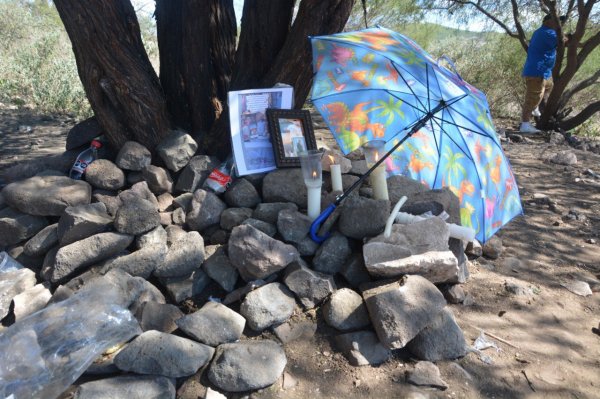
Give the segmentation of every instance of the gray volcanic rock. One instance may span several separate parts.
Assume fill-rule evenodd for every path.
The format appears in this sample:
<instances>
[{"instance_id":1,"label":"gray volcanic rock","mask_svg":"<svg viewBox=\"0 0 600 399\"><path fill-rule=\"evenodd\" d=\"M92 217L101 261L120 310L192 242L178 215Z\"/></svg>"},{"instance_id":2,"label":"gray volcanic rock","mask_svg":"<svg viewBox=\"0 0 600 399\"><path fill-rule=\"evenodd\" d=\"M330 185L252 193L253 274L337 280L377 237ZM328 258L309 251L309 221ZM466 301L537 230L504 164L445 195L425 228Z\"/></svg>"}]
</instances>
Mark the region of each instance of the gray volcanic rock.
<instances>
[{"instance_id":1,"label":"gray volcanic rock","mask_svg":"<svg viewBox=\"0 0 600 399\"><path fill-rule=\"evenodd\" d=\"M186 216L186 221L190 229L200 231L200 232L213 225L218 225L220 222L221 214L227 207L226 205L218 196L211 192L201 189L195 191L189 210Z\"/></svg>"},{"instance_id":2,"label":"gray volcanic rock","mask_svg":"<svg viewBox=\"0 0 600 399\"><path fill-rule=\"evenodd\" d=\"M304 307L308 309L312 308L327 298L331 293L335 291L336 287L332 276L319 273L312 270L305 265L303 261L298 261L290 264L286 269L286 274L284 278L284 282L289 289L294 292Z\"/></svg>"},{"instance_id":3,"label":"gray volcanic rock","mask_svg":"<svg viewBox=\"0 0 600 399\"><path fill-rule=\"evenodd\" d=\"M185 167L193 156L197 149L198 145L192 136L181 130L173 130L156 146L156 151L167 167L172 171L176 172Z\"/></svg>"},{"instance_id":4,"label":"gray volcanic rock","mask_svg":"<svg viewBox=\"0 0 600 399\"><path fill-rule=\"evenodd\" d=\"M0 211L0 246L8 246L16 244L35 235L48 225L48 221L44 217L31 215L19 212L11 208L5 208Z\"/></svg>"},{"instance_id":5,"label":"gray volcanic rock","mask_svg":"<svg viewBox=\"0 0 600 399\"><path fill-rule=\"evenodd\" d=\"M266 340L250 341L219 345L208 371L208 379L219 388L229 392L240 392L262 388L269 386L276 382L283 372L287 361L284 350L274 341Z\"/></svg>"},{"instance_id":6,"label":"gray volcanic rock","mask_svg":"<svg viewBox=\"0 0 600 399\"><path fill-rule=\"evenodd\" d=\"M272 202L268 203L264 202L257 205L255 209L253 214L253 218L260 220L273 225L276 225L278 218L279 212L285 209L288 209L293 211L297 211L298 207L296 204L287 202Z\"/></svg>"},{"instance_id":7,"label":"gray volcanic rock","mask_svg":"<svg viewBox=\"0 0 600 399\"><path fill-rule=\"evenodd\" d=\"M301 208L306 208L307 204L307 189L304 183L302 172L298 167L291 169L278 169L267 174L263 180L262 190L263 202L290 202L294 203Z\"/></svg>"},{"instance_id":8,"label":"gray volcanic rock","mask_svg":"<svg viewBox=\"0 0 600 399\"><path fill-rule=\"evenodd\" d=\"M91 202L91 186L86 182L79 180L74 180L65 176L35 176L30 178L9 184L2 191L3 196L7 204L13 208L30 215L45 216L60 216L66 207L87 204Z\"/></svg>"},{"instance_id":9,"label":"gray volcanic rock","mask_svg":"<svg viewBox=\"0 0 600 399\"><path fill-rule=\"evenodd\" d=\"M163 264L158 265L154 272L157 277L181 277L190 275L191 273L200 268L205 258L204 241L201 235L197 231L192 231L187 233L170 246Z\"/></svg>"},{"instance_id":10,"label":"gray volcanic rock","mask_svg":"<svg viewBox=\"0 0 600 399\"><path fill-rule=\"evenodd\" d=\"M384 363L391 357L391 351L381 344L375 333L368 331L360 331L356 332L343 334L336 337L336 341L338 345L353 366L376 365Z\"/></svg>"},{"instance_id":11,"label":"gray volcanic rock","mask_svg":"<svg viewBox=\"0 0 600 399\"><path fill-rule=\"evenodd\" d=\"M154 330L166 333L170 333L174 331L178 328L176 321L185 316L178 307L170 304L165 304L153 301L147 301L143 306L140 323L140 326L143 331L147 331Z\"/></svg>"},{"instance_id":12,"label":"gray volcanic rock","mask_svg":"<svg viewBox=\"0 0 600 399\"><path fill-rule=\"evenodd\" d=\"M113 190L119 190L125 186L125 176L124 172L108 159L97 159L88 166L85 171L85 180L93 186L100 189Z\"/></svg>"},{"instance_id":13,"label":"gray volcanic rock","mask_svg":"<svg viewBox=\"0 0 600 399\"><path fill-rule=\"evenodd\" d=\"M131 375L129 376L121 376L109 378L83 383L77 389L74 395L73 399L107 399L111 398L144 399L175 399L176 393L175 380L170 378L155 375L147 376L139 376Z\"/></svg>"},{"instance_id":14,"label":"gray volcanic rock","mask_svg":"<svg viewBox=\"0 0 600 399\"><path fill-rule=\"evenodd\" d=\"M219 166L220 162L216 157L204 155L197 155L192 158L182 171L177 181L176 190L192 193L197 189L201 187L204 182L213 169Z\"/></svg>"},{"instance_id":15,"label":"gray volcanic rock","mask_svg":"<svg viewBox=\"0 0 600 399\"><path fill-rule=\"evenodd\" d=\"M431 387L443 390L447 389L448 387L447 383L441 379L440 371L435 364L427 361L421 361L416 364L413 370L408 370L406 373L406 381L412 384L419 386Z\"/></svg>"},{"instance_id":16,"label":"gray volcanic rock","mask_svg":"<svg viewBox=\"0 0 600 399\"><path fill-rule=\"evenodd\" d=\"M349 196L341 207L342 211L338 223L340 232L347 237L361 240L366 237L371 237L381 233L383 230L390 213L390 201L377 200L355 196Z\"/></svg>"},{"instance_id":17,"label":"gray volcanic rock","mask_svg":"<svg viewBox=\"0 0 600 399\"><path fill-rule=\"evenodd\" d=\"M363 287L363 296L373 325L382 344L391 349L403 348L424 328L432 323L436 317L443 309L446 304L444 297L434 284L423 277L415 275L407 275L397 282L381 281L367 284Z\"/></svg>"},{"instance_id":18,"label":"gray volcanic rock","mask_svg":"<svg viewBox=\"0 0 600 399\"><path fill-rule=\"evenodd\" d=\"M343 288L335 291L323 307L323 315L326 322L331 326L341 331L346 331L355 330L367 327L370 323L369 314L361 296L357 293L347 288Z\"/></svg>"},{"instance_id":19,"label":"gray volcanic rock","mask_svg":"<svg viewBox=\"0 0 600 399\"><path fill-rule=\"evenodd\" d=\"M450 310L446 307L434 320L431 324L424 328L413 340L408 343L407 347L418 359L431 361L450 360L465 356L467 353L467 347L463 333L457 324Z\"/></svg>"},{"instance_id":20,"label":"gray volcanic rock","mask_svg":"<svg viewBox=\"0 0 600 399\"><path fill-rule=\"evenodd\" d=\"M221 213L220 226L223 229L229 231L235 227L243 223L244 221L252 216L253 210L249 208L227 208Z\"/></svg>"},{"instance_id":21,"label":"gray volcanic rock","mask_svg":"<svg viewBox=\"0 0 600 399\"><path fill-rule=\"evenodd\" d=\"M352 253L348 239L342 235L338 234L334 234L325 241L318 249L313 259L313 265L314 269L322 273L333 274L340 272L343 268L348 258Z\"/></svg>"},{"instance_id":22,"label":"gray volcanic rock","mask_svg":"<svg viewBox=\"0 0 600 399\"><path fill-rule=\"evenodd\" d=\"M25 244L24 249L24 253L29 256L35 257L39 256L43 256L54 246L58 243L58 232L57 234L58 223L56 223L46 227L40 231Z\"/></svg>"},{"instance_id":23,"label":"gray volcanic rock","mask_svg":"<svg viewBox=\"0 0 600 399\"><path fill-rule=\"evenodd\" d=\"M114 221L114 226L117 231L126 234L137 235L145 233L155 228L160 225L160 216L156 206L149 201L139 197L132 197L130 201L124 201L123 205L117 210Z\"/></svg>"},{"instance_id":24,"label":"gray volcanic rock","mask_svg":"<svg viewBox=\"0 0 600 399\"><path fill-rule=\"evenodd\" d=\"M292 246L272 238L249 225L242 225L234 228L228 243L228 251L229 257L232 263L238 270L243 279L247 281L264 278L274 273L283 269L290 263L299 257L298 251Z\"/></svg>"},{"instance_id":25,"label":"gray volcanic rock","mask_svg":"<svg viewBox=\"0 0 600 399\"><path fill-rule=\"evenodd\" d=\"M120 168L133 171L140 171L151 164L151 152L144 146L134 141L128 141L123 145L116 158L116 165Z\"/></svg>"},{"instance_id":26,"label":"gray volcanic rock","mask_svg":"<svg viewBox=\"0 0 600 399\"><path fill-rule=\"evenodd\" d=\"M144 179L147 183L149 188L155 195L159 195L166 192L172 192L173 186L173 182L171 177L169 173L166 169L152 165L150 165L145 167L142 171L142 175Z\"/></svg>"},{"instance_id":27,"label":"gray volcanic rock","mask_svg":"<svg viewBox=\"0 0 600 399\"><path fill-rule=\"evenodd\" d=\"M120 370L143 374L152 374L175 378L188 376L193 374L209 362L214 353L214 349L209 346L198 343L191 340L173 335L152 330L144 332L127 345L114 359L114 363Z\"/></svg>"},{"instance_id":28,"label":"gray volcanic rock","mask_svg":"<svg viewBox=\"0 0 600 399\"><path fill-rule=\"evenodd\" d=\"M89 204L72 207L67 207L59 219L57 232L59 240L61 246L65 246L74 242L111 229L114 220L107 214L106 206L99 201L98 203Z\"/></svg>"},{"instance_id":29,"label":"gray volcanic rock","mask_svg":"<svg viewBox=\"0 0 600 399\"><path fill-rule=\"evenodd\" d=\"M261 331L273 325L279 324L287 320L293 313L296 303L293 295L282 283L272 283L263 286L249 293L241 304L240 313L246 318L249 327L256 331Z\"/></svg>"},{"instance_id":30,"label":"gray volcanic rock","mask_svg":"<svg viewBox=\"0 0 600 399\"><path fill-rule=\"evenodd\" d=\"M236 180L227 190L224 195L225 202L231 207L248 208L253 208L261 202L261 198L256 189L252 184L245 179L241 178Z\"/></svg>"},{"instance_id":31,"label":"gray volcanic rock","mask_svg":"<svg viewBox=\"0 0 600 399\"><path fill-rule=\"evenodd\" d=\"M442 251L430 251L423 253L410 255L410 251L405 247L398 245L388 244L380 242L371 242L363 246L363 254L365 261L366 268L372 276L380 278L388 278L399 277L406 274L420 275L435 283L453 282L457 280L459 272L458 261L452 252L448 250Z\"/></svg>"},{"instance_id":32,"label":"gray volcanic rock","mask_svg":"<svg viewBox=\"0 0 600 399\"><path fill-rule=\"evenodd\" d=\"M284 209L279 212L277 222L277 228L284 240L284 241L298 244L308 235L312 222L312 220L307 216L297 211L288 209Z\"/></svg>"},{"instance_id":33,"label":"gray volcanic rock","mask_svg":"<svg viewBox=\"0 0 600 399\"><path fill-rule=\"evenodd\" d=\"M206 259L202 265L202 268L210 278L217 282L225 291L229 292L233 291L239 275L237 270L230 261L226 253L224 246L219 245L205 246Z\"/></svg>"},{"instance_id":34,"label":"gray volcanic rock","mask_svg":"<svg viewBox=\"0 0 600 399\"><path fill-rule=\"evenodd\" d=\"M107 232L95 235L60 248L56 254L54 265L51 276L52 283L58 282L77 270L94 264L111 257L119 253L129 246L133 242L134 236L119 233Z\"/></svg>"},{"instance_id":35,"label":"gray volcanic rock","mask_svg":"<svg viewBox=\"0 0 600 399\"><path fill-rule=\"evenodd\" d=\"M245 318L226 306L216 302L209 301L199 310L176 321L177 326L184 332L198 341L209 346L216 347L220 344L234 342L240 339L244 329L246 322Z\"/></svg>"}]
</instances>

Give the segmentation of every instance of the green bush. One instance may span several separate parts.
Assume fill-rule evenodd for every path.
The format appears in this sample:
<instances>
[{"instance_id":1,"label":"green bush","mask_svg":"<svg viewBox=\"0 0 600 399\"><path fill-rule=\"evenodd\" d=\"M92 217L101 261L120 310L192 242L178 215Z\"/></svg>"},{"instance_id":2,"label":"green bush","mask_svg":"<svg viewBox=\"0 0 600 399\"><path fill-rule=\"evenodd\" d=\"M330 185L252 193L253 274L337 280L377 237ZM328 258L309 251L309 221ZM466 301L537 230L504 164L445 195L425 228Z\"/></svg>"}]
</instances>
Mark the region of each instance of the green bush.
<instances>
[{"instance_id":1,"label":"green bush","mask_svg":"<svg viewBox=\"0 0 600 399\"><path fill-rule=\"evenodd\" d=\"M52 113L68 113L83 117L92 114L77 72L77 68L68 38L54 7L36 3L24 3L14 0L5 0L0 2L0 102L22 105L28 104L41 111Z\"/></svg>"}]
</instances>

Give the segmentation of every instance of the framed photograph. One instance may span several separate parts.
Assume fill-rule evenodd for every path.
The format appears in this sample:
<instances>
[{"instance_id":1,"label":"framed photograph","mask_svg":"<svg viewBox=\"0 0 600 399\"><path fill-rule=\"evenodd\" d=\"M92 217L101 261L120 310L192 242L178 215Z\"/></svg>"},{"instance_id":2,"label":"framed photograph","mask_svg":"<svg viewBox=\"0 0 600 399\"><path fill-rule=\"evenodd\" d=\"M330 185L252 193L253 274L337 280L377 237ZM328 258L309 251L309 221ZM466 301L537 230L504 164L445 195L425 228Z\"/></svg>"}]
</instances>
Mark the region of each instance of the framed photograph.
<instances>
[{"instance_id":1,"label":"framed photograph","mask_svg":"<svg viewBox=\"0 0 600 399\"><path fill-rule=\"evenodd\" d=\"M317 149L316 143L309 111L303 110L293 110L267 109L267 117L271 136L274 148L275 162L276 166L280 168L285 167L300 167L299 154L304 151Z\"/></svg>"},{"instance_id":2,"label":"framed photograph","mask_svg":"<svg viewBox=\"0 0 600 399\"><path fill-rule=\"evenodd\" d=\"M276 168L273 145L271 139L266 114L266 109L291 109L294 89L290 86L265 89L257 89L228 92L229 111L233 152L237 170L239 176L270 171Z\"/></svg>"}]
</instances>

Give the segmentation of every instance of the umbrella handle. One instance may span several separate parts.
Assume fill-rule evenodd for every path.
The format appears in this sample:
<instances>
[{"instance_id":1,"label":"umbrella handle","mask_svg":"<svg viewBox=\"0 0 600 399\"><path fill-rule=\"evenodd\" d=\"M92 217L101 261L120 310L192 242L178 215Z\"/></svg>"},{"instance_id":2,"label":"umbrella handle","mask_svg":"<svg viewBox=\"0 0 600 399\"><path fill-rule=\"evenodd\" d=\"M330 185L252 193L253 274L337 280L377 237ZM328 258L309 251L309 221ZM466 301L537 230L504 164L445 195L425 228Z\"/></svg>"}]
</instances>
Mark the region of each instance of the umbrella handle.
<instances>
[{"instance_id":1,"label":"umbrella handle","mask_svg":"<svg viewBox=\"0 0 600 399\"><path fill-rule=\"evenodd\" d=\"M336 203L332 203L315 219L311 225L310 230L310 235L312 240L317 243L321 243L331 236L331 232L327 232L324 236L318 236L318 231L323 223L333 212L336 209L337 205Z\"/></svg>"}]
</instances>

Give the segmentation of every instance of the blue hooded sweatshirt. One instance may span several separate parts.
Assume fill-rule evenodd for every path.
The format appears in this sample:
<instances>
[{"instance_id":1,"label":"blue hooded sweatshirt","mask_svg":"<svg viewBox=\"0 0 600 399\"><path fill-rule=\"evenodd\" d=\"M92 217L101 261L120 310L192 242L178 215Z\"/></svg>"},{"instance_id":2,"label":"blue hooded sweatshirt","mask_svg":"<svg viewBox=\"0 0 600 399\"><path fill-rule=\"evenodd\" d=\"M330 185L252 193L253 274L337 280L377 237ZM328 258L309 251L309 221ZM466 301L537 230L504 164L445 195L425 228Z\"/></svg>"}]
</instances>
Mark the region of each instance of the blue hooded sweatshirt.
<instances>
[{"instance_id":1,"label":"blue hooded sweatshirt","mask_svg":"<svg viewBox=\"0 0 600 399\"><path fill-rule=\"evenodd\" d=\"M527 55L522 74L525 77L543 77L545 80L551 77L553 68L556 60L557 34L555 30L549 27L543 25L533 33L528 49Z\"/></svg>"}]
</instances>

